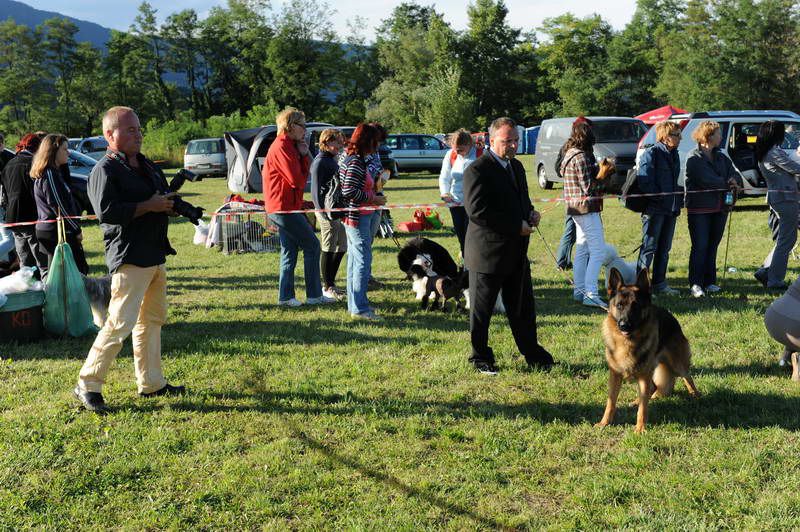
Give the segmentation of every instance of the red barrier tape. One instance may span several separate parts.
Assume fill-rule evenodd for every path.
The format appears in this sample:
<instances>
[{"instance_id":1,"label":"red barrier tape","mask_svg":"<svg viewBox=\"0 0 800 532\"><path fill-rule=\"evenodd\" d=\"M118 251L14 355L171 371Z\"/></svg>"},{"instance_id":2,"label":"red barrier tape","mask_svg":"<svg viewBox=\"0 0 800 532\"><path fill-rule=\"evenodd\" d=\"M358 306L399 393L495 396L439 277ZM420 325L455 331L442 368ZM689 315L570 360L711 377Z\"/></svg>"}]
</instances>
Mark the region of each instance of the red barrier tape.
<instances>
[{"instance_id":1,"label":"red barrier tape","mask_svg":"<svg viewBox=\"0 0 800 532\"><path fill-rule=\"evenodd\" d=\"M358 211L371 211L395 209L412 209L462 206L464 204L452 202L442 202L438 203L414 204L392 204L381 206L366 206L351 208L321 209L306 209L275 211L268 214L295 214ZM571 197L570 200L580 201L589 200L620 199L639 197L653 197L690 194L695 193L725 192L730 189L718 189L639 194L619 195L610 194L599 196ZM57 219L50 220L10 223L1 223L0 227L14 227L34 225L38 223L56 223ZM240 214L253 214L259 211L249 210L236 211L233 210L206 215L209 217L224 216ZM558 203L565 202L566 198L560 197L558 198L544 198L532 200L533 203ZM89 220L97 220L97 215L83 215L81 216L67 216L62 219Z\"/></svg>"}]
</instances>

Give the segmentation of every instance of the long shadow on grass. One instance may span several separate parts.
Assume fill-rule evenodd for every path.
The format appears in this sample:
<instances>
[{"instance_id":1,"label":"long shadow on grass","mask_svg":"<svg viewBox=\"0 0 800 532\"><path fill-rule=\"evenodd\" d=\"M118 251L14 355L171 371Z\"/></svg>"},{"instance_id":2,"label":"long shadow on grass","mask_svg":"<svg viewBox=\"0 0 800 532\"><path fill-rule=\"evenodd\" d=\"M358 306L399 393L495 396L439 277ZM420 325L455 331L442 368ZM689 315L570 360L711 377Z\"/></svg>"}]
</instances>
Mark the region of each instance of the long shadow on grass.
<instances>
[{"instance_id":1,"label":"long shadow on grass","mask_svg":"<svg viewBox=\"0 0 800 532\"><path fill-rule=\"evenodd\" d=\"M235 392L221 394L209 393L212 402L182 402L172 405L173 409L201 412L259 412L267 414L290 414L348 416L357 415L397 418L422 415L452 419L511 419L528 418L544 424L558 422L574 425L598 422L602 415L606 396L599 396L594 404L565 401L554 403L538 400L510 404L488 401L419 401L402 398L397 399L360 397L353 394L323 394L304 392L284 392L260 391L252 394ZM800 407L800 398L767 393L741 392L730 390L715 390L697 399L691 399L682 390L670 398L654 400L650 404L648 424L653 425L673 423L689 427L743 428L781 427L788 430L800 430L800 417L796 415ZM619 425L635 424L636 407L628 406L621 397L616 421ZM139 404L130 406L136 410L149 410L157 407Z\"/></svg>"},{"instance_id":2,"label":"long shadow on grass","mask_svg":"<svg viewBox=\"0 0 800 532\"><path fill-rule=\"evenodd\" d=\"M480 514L464 506L457 504L446 499L404 482L396 477L380 471L366 464L351 456L338 452L330 446L311 437L293 422L287 420L287 424L294 436L307 446L319 452L332 462L345 466L357 471L373 480L384 484L391 488L401 492L407 496L422 500L450 514L465 516L482 525L496 529L505 530L511 528L491 518Z\"/></svg>"},{"instance_id":3,"label":"long shadow on grass","mask_svg":"<svg viewBox=\"0 0 800 532\"><path fill-rule=\"evenodd\" d=\"M277 288L278 282L278 273L264 273L257 275L211 276L198 278L184 277L171 277L168 282L168 290L173 294L184 291L217 289L218 290L227 290L232 289L243 290Z\"/></svg>"}]
</instances>

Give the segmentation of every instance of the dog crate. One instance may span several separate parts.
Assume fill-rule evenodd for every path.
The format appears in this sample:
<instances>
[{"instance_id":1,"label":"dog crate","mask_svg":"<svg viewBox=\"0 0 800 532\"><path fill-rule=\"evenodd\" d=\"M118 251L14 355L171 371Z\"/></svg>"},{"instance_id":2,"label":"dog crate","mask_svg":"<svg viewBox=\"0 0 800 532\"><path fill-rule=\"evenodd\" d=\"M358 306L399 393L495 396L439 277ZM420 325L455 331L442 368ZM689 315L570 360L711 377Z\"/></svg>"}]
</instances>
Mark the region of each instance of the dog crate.
<instances>
[{"instance_id":1,"label":"dog crate","mask_svg":"<svg viewBox=\"0 0 800 532\"><path fill-rule=\"evenodd\" d=\"M230 202L223 205L214 215L213 230L216 237L215 241L218 249L227 254L275 252L281 249L278 234L278 227L270 221L262 206L239 202Z\"/></svg>"}]
</instances>

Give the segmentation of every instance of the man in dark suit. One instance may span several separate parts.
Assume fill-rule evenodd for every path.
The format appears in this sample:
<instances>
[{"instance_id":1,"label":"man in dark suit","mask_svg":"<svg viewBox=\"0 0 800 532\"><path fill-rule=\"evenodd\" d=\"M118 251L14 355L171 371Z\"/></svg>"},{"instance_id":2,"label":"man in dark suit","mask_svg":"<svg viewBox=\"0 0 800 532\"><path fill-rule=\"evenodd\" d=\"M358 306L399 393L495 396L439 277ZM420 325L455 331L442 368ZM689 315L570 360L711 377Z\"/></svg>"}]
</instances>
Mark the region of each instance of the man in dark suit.
<instances>
[{"instance_id":1,"label":"man in dark suit","mask_svg":"<svg viewBox=\"0 0 800 532\"><path fill-rule=\"evenodd\" d=\"M472 351L470 360L478 371L485 374L497 374L493 351L488 345L488 328L497 296L501 292L509 323L517 346L530 368L549 369L553 362L552 356L538 344L533 290L527 251L531 229L539 223L540 215L533 207L529 197L525 171L522 164L514 158L520 139L513 119L504 117L494 120L489 129L491 150L480 157L468 167L464 174L464 204L469 220L465 243L465 265L469 272L470 305L471 309L470 324Z\"/></svg>"}]
</instances>

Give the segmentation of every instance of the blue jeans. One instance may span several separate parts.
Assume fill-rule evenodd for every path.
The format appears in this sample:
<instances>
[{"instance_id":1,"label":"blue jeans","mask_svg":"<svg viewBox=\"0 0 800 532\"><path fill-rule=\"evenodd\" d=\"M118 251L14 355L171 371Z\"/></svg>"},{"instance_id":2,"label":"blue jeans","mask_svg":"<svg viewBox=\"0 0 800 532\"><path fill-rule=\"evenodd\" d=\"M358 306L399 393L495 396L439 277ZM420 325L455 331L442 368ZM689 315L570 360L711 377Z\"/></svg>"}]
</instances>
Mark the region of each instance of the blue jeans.
<instances>
[{"instance_id":1,"label":"blue jeans","mask_svg":"<svg viewBox=\"0 0 800 532\"><path fill-rule=\"evenodd\" d=\"M688 226L691 242L691 248L689 260L689 273L688 278L690 286L696 285L704 288L716 283L716 259L718 247L722 239L728 214L726 211L703 214L687 214Z\"/></svg>"},{"instance_id":2,"label":"blue jeans","mask_svg":"<svg viewBox=\"0 0 800 532\"><path fill-rule=\"evenodd\" d=\"M9 252L15 249L15 243L13 235L8 227L0 227L0 261L5 261L9 260ZM5 209L0 206L0 223L5 223Z\"/></svg>"},{"instance_id":3,"label":"blue jeans","mask_svg":"<svg viewBox=\"0 0 800 532\"><path fill-rule=\"evenodd\" d=\"M371 272L372 256L372 225L374 217L378 216L377 212L368 214L360 214L358 227L352 227L345 224L348 248L347 254L346 283L348 310L351 314L363 314L370 311L369 302L367 296L368 283Z\"/></svg>"},{"instance_id":4,"label":"blue jeans","mask_svg":"<svg viewBox=\"0 0 800 532\"><path fill-rule=\"evenodd\" d=\"M557 264L560 268L565 269L572 263L571 259L572 249L576 241L576 226L572 216L567 215L565 221L564 230L559 245L557 253Z\"/></svg>"},{"instance_id":5,"label":"blue jeans","mask_svg":"<svg viewBox=\"0 0 800 532\"><path fill-rule=\"evenodd\" d=\"M677 216L662 214L642 214L642 243L637 263L637 271L652 266L651 273L651 285L654 291L658 291L667 287L666 275Z\"/></svg>"},{"instance_id":6,"label":"blue jeans","mask_svg":"<svg viewBox=\"0 0 800 532\"><path fill-rule=\"evenodd\" d=\"M322 294L319 260L320 260L320 244L312 228L304 214L269 214L269 218L279 227L279 238L281 245L281 253L279 283L279 301L286 301L295 297L294 274L299 249L303 249L304 259L304 272L307 298L319 298Z\"/></svg>"}]
</instances>

